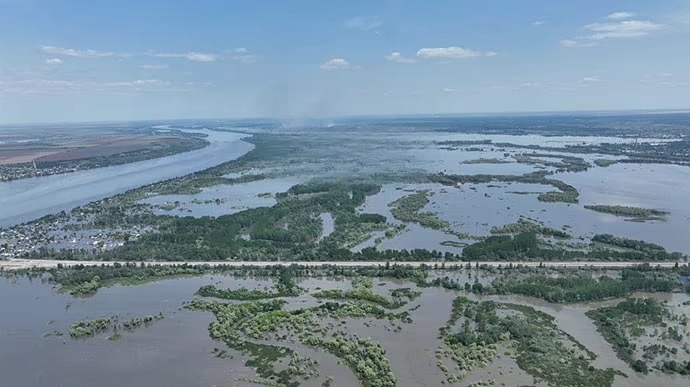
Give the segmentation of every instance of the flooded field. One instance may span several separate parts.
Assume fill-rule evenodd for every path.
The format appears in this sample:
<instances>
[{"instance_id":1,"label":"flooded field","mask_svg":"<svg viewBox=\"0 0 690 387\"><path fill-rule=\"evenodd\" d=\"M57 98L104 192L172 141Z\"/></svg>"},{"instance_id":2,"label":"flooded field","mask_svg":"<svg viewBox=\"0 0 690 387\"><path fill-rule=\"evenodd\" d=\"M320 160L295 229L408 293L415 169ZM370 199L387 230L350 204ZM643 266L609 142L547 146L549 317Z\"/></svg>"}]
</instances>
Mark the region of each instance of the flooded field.
<instances>
[{"instance_id":1,"label":"flooded field","mask_svg":"<svg viewBox=\"0 0 690 387\"><path fill-rule=\"evenodd\" d=\"M606 233L659 244L671 251L690 253L690 246L683 236L685 231L690 225L690 208L683 204L684 186L690 182L690 171L687 167L665 166L635 166L640 178L632 179L629 175L631 166L620 165L611 171L600 169L579 173L558 174L558 177L575 186L581 194L580 204L548 203L537 200L537 194L551 191L553 187L541 185L513 183L465 184L460 187L449 187L431 184L392 184L384 185L381 192L368 198L360 211L382 214L393 224L400 223L391 215L389 204L406 195L421 190L429 190L434 193L423 210L437 214L439 218L448 222L454 231L480 236L490 235L491 228L525 219L536 221L555 229L565 229L576 238L590 238L594 235ZM460 241L457 237L439 230L424 228L416 224L410 224L404 232L390 239L384 239L379 245L379 249L401 249L424 248L432 250L457 252L461 249L442 245L444 241ZM664 209L670 212L665 221L633 222L614 215L598 213L584 208L585 204L613 204ZM376 234L364 247L373 246L373 240L381 236ZM669 195L658 195L650 192L669 192ZM680 189L674 190L670 187L674 184L680 185Z\"/></svg>"},{"instance_id":2,"label":"flooded field","mask_svg":"<svg viewBox=\"0 0 690 387\"><path fill-rule=\"evenodd\" d=\"M214 319L210 313L181 308L201 286L214 284L220 288L235 289L243 288L260 290L269 288L274 284L269 278L238 278L219 275L170 279L137 286L118 286L102 289L94 297L78 298L58 293L51 285L40 280L21 277L0 280L0 302L4 308L0 328L0 362L3 366L2 386L49 386L59 379L63 385L82 386L93 385L116 386L124 383L180 386L255 385L247 381L256 380L255 369L246 366L247 356L209 338L208 325ZM628 377L616 376L614 386L639 387L653 385L686 386L688 379L653 372L646 376L632 371L628 365L617 358L611 347L601 336L584 312L613 302L567 305L557 305L527 297L509 296L478 297L460 292L434 288L419 288L407 281L374 279L372 292L388 297L392 290L405 287L422 292L419 297L403 306L397 311L409 311L412 322L408 324L368 317L361 318L325 319L320 322L356 336L371 338L383 347L399 386L434 386L442 384L446 376L438 369L435 351L444 344L438 338L439 329L448 321L452 300L461 294L478 301L491 300L501 303L525 305L553 316L557 327L595 354L593 365L602 369L611 368L622 371ZM69 324L76 321L117 315L123 318L150 314L162 312L165 318L154 325L123 333L119 341L110 341L105 334L78 340L68 337ZM297 342L264 340L259 343L290 348L303 357L317 361L319 373L300 385L317 386L328 377L335 386L353 386L358 382L352 371L331 354ZM533 384L533 378L518 366L508 349L502 349L498 357L486 366L478 368L454 385L465 386L472 382L494 380L497 385ZM318 291L332 289L352 290L349 278L300 278L296 283L306 291L298 297L284 297L286 311L318 306L325 301L311 295ZM656 294L674 305L689 301L688 296L679 294ZM218 358L213 355L214 348L226 349L228 355ZM474 280L458 272L457 280ZM64 336L43 336L58 331ZM482 276L482 281L488 281L490 277Z\"/></svg>"},{"instance_id":3,"label":"flooded field","mask_svg":"<svg viewBox=\"0 0 690 387\"><path fill-rule=\"evenodd\" d=\"M193 195L161 195L143 199L141 203L153 205L155 209L153 213L161 215L168 215L191 216L195 217L210 216L214 217L236 213L250 208L269 207L276 204L275 194L286 191L294 185L304 182L308 178L286 177L285 178L269 179L239 184L214 186L204 189L201 193Z\"/></svg>"},{"instance_id":4,"label":"flooded field","mask_svg":"<svg viewBox=\"0 0 690 387\"><path fill-rule=\"evenodd\" d=\"M605 167L596 166L594 160L616 160L626 157L588 153L567 153L565 146L668 141L664 139L581 136L555 136L457 133L420 131L406 127L386 127L379 131L363 131L356 128L340 128L337 132L321 128L279 132L269 135L257 131L253 140L259 148L222 178L236 180L230 185L202 185L200 193L158 195L151 192L135 203L147 205L130 211L138 216L145 214L202 217L217 217L259 207L271 207L278 204L277 195L296 185L325 180L340 181L356 178L382 185L381 192L366 197L365 203L355 209L360 212L385 215L389 230L378 228L360 236L350 235L353 243L342 246L356 252L372 246L380 250L425 249L461 255L464 246L491 234L491 229L522 220L528 220L574 236L569 242L585 244L599 233L659 244L671 252L690 253L690 244L683 235L690 223L690 211L684 202L684 193L690 190L690 169L684 166L645 164L616 164ZM5 183L0 187L0 204L4 205L0 227L71 207L139 185L201 169L202 165L181 159L181 168L170 158L146 161L146 169L137 163L58 176ZM572 185L580 197L573 203L539 201L539 195L557 190L551 185L500 182L448 186L416 183L438 174L523 176L535 172L547 173L546 177ZM144 223L125 229L109 230L87 224L78 234L52 225L45 225L58 240L44 243L47 248L59 249L89 246L100 242L106 250L119 247L124 242L120 234L129 234L133 238L157 230ZM432 196L420 212L435 214L448 228L428 228L416 222L402 221L392 216L390 204L419 190L428 190ZM210 152L218 147L217 158L200 156L204 167L230 160L247 152L254 146L241 140L245 134L207 130L187 130L207 134L213 145L196 152ZM585 209L585 205L629 206L661 210L670 213L663 218L640 221ZM317 214L323 230L311 240L317 243L337 230L337 214ZM28 231L23 230L7 240L18 247L4 253L8 257L33 249L22 241ZM585 166L572 173L562 166L562 157L580 160ZM442 145L451 141L480 142L454 145ZM171 157L192 157L195 151ZM93 191L108 186L112 191ZM36 202L47 208L37 210ZM156 173L147 175L148 167ZM524 156L536 152L540 156ZM252 234L247 229L244 238Z\"/></svg>"}]
</instances>

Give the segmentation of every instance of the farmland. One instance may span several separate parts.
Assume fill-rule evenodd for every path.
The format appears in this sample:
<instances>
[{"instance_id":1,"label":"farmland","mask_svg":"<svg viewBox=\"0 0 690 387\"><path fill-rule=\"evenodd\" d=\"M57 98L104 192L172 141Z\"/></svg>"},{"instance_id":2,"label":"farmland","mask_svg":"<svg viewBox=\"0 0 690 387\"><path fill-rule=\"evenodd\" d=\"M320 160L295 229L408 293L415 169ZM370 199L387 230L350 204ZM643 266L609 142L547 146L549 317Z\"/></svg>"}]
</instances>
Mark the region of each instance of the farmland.
<instances>
[{"instance_id":1,"label":"farmland","mask_svg":"<svg viewBox=\"0 0 690 387\"><path fill-rule=\"evenodd\" d=\"M200 135L176 131L169 132L149 131L128 131L101 129L86 130L77 129L73 132L50 132L23 130L6 130L0 133L0 181L5 181L64 173L79 170L122 164L156 158L201 148L208 144Z\"/></svg>"}]
</instances>

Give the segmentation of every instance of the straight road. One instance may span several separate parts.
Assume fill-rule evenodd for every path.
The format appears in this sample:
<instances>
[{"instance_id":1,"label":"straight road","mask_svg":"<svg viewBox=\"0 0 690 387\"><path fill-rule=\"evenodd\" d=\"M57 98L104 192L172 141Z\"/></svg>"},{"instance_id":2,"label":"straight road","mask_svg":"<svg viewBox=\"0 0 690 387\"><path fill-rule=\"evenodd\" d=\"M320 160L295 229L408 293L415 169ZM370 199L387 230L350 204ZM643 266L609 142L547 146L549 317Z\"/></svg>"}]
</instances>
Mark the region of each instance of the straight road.
<instances>
[{"instance_id":1,"label":"straight road","mask_svg":"<svg viewBox=\"0 0 690 387\"><path fill-rule=\"evenodd\" d=\"M183 262L160 261L156 262L146 262L146 264L163 266L170 265L178 265L186 263L192 265L204 265L217 266L222 265L238 267L243 266L249 266L260 267L278 265L288 266L293 264L316 267L324 265L347 267L383 266L388 263L412 267L419 267L423 265L432 266L441 262L433 261L422 262L368 261L305 262L293 261L283 261L279 262L273 261L256 262L242 261L195 261ZM585 267L608 268L621 268L637 266L645 262L640 261L620 262L594 261L539 262L535 261L489 261L478 263L482 265L493 267L505 267L511 265L515 266L519 265L531 267L543 266L550 267L565 267L570 268ZM111 265L116 262L92 261L72 261L16 259L0 260L0 270L17 270L33 268L54 268L61 264L66 267L78 264L88 266ZM652 267L673 268L677 262L649 262ZM447 262L446 267L461 265L466 265L468 262ZM679 263L685 267L689 263ZM478 262L470 262L473 266ZM127 262L118 262L124 264Z\"/></svg>"}]
</instances>

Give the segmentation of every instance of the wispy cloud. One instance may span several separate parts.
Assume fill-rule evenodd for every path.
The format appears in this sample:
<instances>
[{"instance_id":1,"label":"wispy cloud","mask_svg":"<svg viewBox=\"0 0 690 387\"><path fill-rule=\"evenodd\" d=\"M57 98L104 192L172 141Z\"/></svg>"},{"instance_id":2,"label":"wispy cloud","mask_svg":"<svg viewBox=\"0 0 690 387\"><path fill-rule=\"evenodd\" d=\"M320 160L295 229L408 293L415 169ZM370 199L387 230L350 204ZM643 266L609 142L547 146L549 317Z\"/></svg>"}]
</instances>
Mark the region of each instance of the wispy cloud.
<instances>
[{"instance_id":1,"label":"wispy cloud","mask_svg":"<svg viewBox=\"0 0 690 387\"><path fill-rule=\"evenodd\" d=\"M679 88L690 87L690 81L679 79L671 73L665 72L661 72L659 73L647 76L639 81L640 85L646 88Z\"/></svg>"},{"instance_id":2,"label":"wispy cloud","mask_svg":"<svg viewBox=\"0 0 690 387\"><path fill-rule=\"evenodd\" d=\"M629 12L615 12L610 14L605 18L609 19L616 20L628 19L634 16L636 14Z\"/></svg>"},{"instance_id":3,"label":"wispy cloud","mask_svg":"<svg viewBox=\"0 0 690 387\"><path fill-rule=\"evenodd\" d=\"M541 86L539 85L541 84L534 82L526 82L514 88L514 90L519 90L530 89Z\"/></svg>"},{"instance_id":4,"label":"wispy cloud","mask_svg":"<svg viewBox=\"0 0 690 387\"><path fill-rule=\"evenodd\" d=\"M350 64L346 59L339 58L334 58L327 61L320 65L320 69L325 70L345 70L358 69L361 67Z\"/></svg>"},{"instance_id":5,"label":"wispy cloud","mask_svg":"<svg viewBox=\"0 0 690 387\"><path fill-rule=\"evenodd\" d=\"M389 61L400 63L405 63L409 64L416 63L416 60L411 58L404 57L400 52L393 52L390 54L385 56L385 59Z\"/></svg>"},{"instance_id":6,"label":"wispy cloud","mask_svg":"<svg viewBox=\"0 0 690 387\"><path fill-rule=\"evenodd\" d=\"M359 16L345 21L344 26L349 29L354 29L362 31L371 31L379 29L383 25L383 21L379 18L375 16Z\"/></svg>"},{"instance_id":7,"label":"wispy cloud","mask_svg":"<svg viewBox=\"0 0 690 387\"><path fill-rule=\"evenodd\" d=\"M498 55L492 51L483 52L481 51L477 51L460 47L442 47L440 48L423 48L417 51L416 55L421 58L430 59L447 59L468 58L486 56L493 56Z\"/></svg>"},{"instance_id":8,"label":"wispy cloud","mask_svg":"<svg viewBox=\"0 0 690 387\"><path fill-rule=\"evenodd\" d=\"M537 20L532 23L533 26L541 26L547 23L546 22L546 21L541 20Z\"/></svg>"},{"instance_id":9,"label":"wispy cloud","mask_svg":"<svg viewBox=\"0 0 690 387\"><path fill-rule=\"evenodd\" d=\"M186 59L190 61L199 62L213 62L219 59L219 55L211 53L188 52L186 53L163 53L147 52L146 55L149 56L163 58L182 58Z\"/></svg>"},{"instance_id":10,"label":"wispy cloud","mask_svg":"<svg viewBox=\"0 0 690 387\"><path fill-rule=\"evenodd\" d=\"M167 69L170 67L166 64L144 64L139 66L140 68L150 70L162 70Z\"/></svg>"},{"instance_id":11,"label":"wispy cloud","mask_svg":"<svg viewBox=\"0 0 690 387\"><path fill-rule=\"evenodd\" d=\"M20 79L18 80L0 81L0 93L11 94L64 94L75 93L98 92L138 91L167 89L171 86L170 82L153 79L147 79L127 81L105 82L81 81L55 80L37 79Z\"/></svg>"},{"instance_id":12,"label":"wispy cloud","mask_svg":"<svg viewBox=\"0 0 690 387\"><path fill-rule=\"evenodd\" d=\"M571 39L564 39L559 42L561 46L566 48L587 47L591 47L595 45L594 43Z\"/></svg>"},{"instance_id":13,"label":"wispy cloud","mask_svg":"<svg viewBox=\"0 0 690 387\"><path fill-rule=\"evenodd\" d=\"M585 29L593 33L579 38L597 40L621 38L632 38L645 36L650 34L651 32L663 29L664 25L655 23L649 21L631 20L624 20L626 21L607 23L595 23L584 26Z\"/></svg>"},{"instance_id":14,"label":"wispy cloud","mask_svg":"<svg viewBox=\"0 0 690 387\"><path fill-rule=\"evenodd\" d=\"M567 48L582 47L590 47L596 45L598 41L613 39L627 39L643 37L660 30L664 29L666 25L646 20L625 20L635 15L628 12L616 12L607 16L606 19L615 21L603 22L598 22L585 25L580 28L586 33L574 38L560 40L560 45Z\"/></svg>"},{"instance_id":15,"label":"wispy cloud","mask_svg":"<svg viewBox=\"0 0 690 387\"><path fill-rule=\"evenodd\" d=\"M578 79L552 80L529 81L522 83L512 88L515 91L521 91L530 90L546 92L570 92L589 87L596 87L599 85L604 85L609 82L603 80L597 75L591 75Z\"/></svg>"},{"instance_id":16,"label":"wispy cloud","mask_svg":"<svg viewBox=\"0 0 690 387\"><path fill-rule=\"evenodd\" d=\"M441 89L442 92L447 93L453 93L457 92L457 90L453 88L446 88L448 87Z\"/></svg>"},{"instance_id":17,"label":"wispy cloud","mask_svg":"<svg viewBox=\"0 0 690 387\"><path fill-rule=\"evenodd\" d=\"M63 63L63 62L61 59L57 58L46 59L45 63L49 65L59 65Z\"/></svg>"},{"instance_id":18,"label":"wispy cloud","mask_svg":"<svg viewBox=\"0 0 690 387\"><path fill-rule=\"evenodd\" d=\"M47 54L56 55L75 57L82 58L97 58L117 56L112 52L108 52L93 50L82 50L52 46L42 46L41 51Z\"/></svg>"},{"instance_id":19,"label":"wispy cloud","mask_svg":"<svg viewBox=\"0 0 690 387\"><path fill-rule=\"evenodd\" d=\"M103 87L143 87L162 86L166 86L171 83L165 81L161 81L157 79L146 79L144 80L140 80L117 82L112 82L96 83L95 85Z\"/></svg>"}]
</instances>

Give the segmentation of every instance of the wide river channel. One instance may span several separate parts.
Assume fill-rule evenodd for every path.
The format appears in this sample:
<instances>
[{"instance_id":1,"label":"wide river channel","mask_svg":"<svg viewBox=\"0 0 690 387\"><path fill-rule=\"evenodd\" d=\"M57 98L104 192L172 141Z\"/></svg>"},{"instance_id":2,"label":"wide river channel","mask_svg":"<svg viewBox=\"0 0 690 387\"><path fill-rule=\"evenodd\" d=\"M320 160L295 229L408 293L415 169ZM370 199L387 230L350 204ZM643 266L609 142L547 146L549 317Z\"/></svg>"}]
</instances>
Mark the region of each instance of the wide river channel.
<instances>
[{"instance_id":1,"label":"wide river channel","mask_svg":"<svg viewBox=\"0 0 690 387\"><path fill-rule=\"evenodd\" d=\"M0 183L0 227L6 227L29 221L50 214L70 209L144 185L189 174L238 158L253 149L253 145L241 140L246 134L205 130L194 131L207 134L206 140L211 143L205 148L155 159L109 167L80 171L64 174L25 179Z\"/></svg>"}]
</instances>

